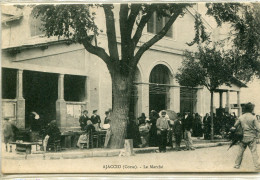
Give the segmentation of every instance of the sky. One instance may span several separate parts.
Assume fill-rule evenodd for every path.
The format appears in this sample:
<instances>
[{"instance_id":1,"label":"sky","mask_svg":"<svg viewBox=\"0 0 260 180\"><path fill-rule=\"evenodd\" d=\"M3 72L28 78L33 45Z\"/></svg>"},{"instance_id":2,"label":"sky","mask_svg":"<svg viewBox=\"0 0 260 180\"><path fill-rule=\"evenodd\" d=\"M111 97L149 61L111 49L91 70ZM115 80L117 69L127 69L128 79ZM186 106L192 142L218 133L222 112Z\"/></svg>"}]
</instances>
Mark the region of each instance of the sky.
<instances>
[{"instance_id":1,"label":"sky","mask_svg":"<svg viewBox=\"0 0 260 180\"><path fill-rule=\"evenodd\" d=\"M259 115L260 115L260 79L255 79L251 82L247 83L248 88L242 88L241 91L240 100L241 98L241 103L245 103L250 102L254 104L255 104L255 113Z\"/></svg>"}]
</instances>

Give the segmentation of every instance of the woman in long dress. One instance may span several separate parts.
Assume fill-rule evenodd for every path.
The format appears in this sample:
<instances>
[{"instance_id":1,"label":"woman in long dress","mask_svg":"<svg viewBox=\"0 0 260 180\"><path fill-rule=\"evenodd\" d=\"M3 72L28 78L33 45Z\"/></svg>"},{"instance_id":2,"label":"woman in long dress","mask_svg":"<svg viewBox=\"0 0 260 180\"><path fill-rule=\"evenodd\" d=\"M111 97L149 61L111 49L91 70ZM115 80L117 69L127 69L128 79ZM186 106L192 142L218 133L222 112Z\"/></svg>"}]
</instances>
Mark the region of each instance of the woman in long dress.
<instances>
[{"instance_id":1,"label":"woman in long dress","mask_svg":"<svg viewBox=\"0 0 260 180\"><path fill-rule=\"evenodd\" d=\"M84 132L82 135L81 134L78 140L77 145L79 148L83 149L85 143L87 146L88 149L89 147L89 138L91 130L93 133L95 130L95 128L92 123L90 119L89 121L88 119L87 124L85 127Z\"/></svg>"},{"instance_id":2,"label":"woman in long dress","mask_svg":"<svg viewBox=\"0 0 260 180\"><path fill-rule=\"evenodd\" d=\"M157 131L156 122L159 117L158 113L154 110L152 110L150 116L150 120L151 126L150 131L149 146L152 147L156 147L158 146L158 142Z\"/></svg>"}]
</instances>

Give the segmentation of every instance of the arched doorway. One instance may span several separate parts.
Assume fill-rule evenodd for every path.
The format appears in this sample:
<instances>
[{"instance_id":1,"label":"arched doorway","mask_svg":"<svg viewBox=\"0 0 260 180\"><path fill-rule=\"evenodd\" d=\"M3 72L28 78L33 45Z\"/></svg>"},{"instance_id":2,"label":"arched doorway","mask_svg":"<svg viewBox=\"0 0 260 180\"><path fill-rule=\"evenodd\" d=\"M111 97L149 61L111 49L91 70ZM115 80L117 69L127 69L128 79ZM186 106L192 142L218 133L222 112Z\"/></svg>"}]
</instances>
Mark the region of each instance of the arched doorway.
<instances>
[{"instance_id":1,"label":"arched doorway","mask_svg":"<svg viewBox=\"0 0 260 180\"><path fill-rule=\"evenodd\" d=\"M150 74L149 81L150 85L149 86L149 110L155 110L158 112L164 109L168 109L170 104L170 95L169 93L172 76L167 66L160 64L158 65L156 65L152 70Z\"/></svg>"}]
</instances>

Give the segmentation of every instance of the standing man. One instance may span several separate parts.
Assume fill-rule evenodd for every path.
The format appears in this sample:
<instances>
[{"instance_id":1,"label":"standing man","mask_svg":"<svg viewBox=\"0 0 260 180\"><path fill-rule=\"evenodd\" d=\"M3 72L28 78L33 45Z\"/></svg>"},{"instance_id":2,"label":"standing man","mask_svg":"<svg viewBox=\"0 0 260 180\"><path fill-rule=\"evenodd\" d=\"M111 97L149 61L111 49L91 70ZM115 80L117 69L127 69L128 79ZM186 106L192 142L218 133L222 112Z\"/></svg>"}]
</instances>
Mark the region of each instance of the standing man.
<instances>
[{"instance_id":1,"label":"standing man","mask_svg":"<svg viewBox=\"0 0 260 180\"><path fill-rule=\"evenodd\" d=\"M193 120L192 115L188 112L186 112L184 118L183 122L184 130L184 140L186 147L185 151L186 150L195 150L193 146L193 143L191 137L192 128L193 122L192 124Z\"/></svg>"},{"instance_id":2,"label":"standing man","mask_svg":"<svg viewBox=\"0 0 260 180\"><path fill-rule=\"evenodd\" d=\"M91 120L93 124L95 127L96 131L98 131L100 127L101 120L99 115L97 115L97 110L93 110L93 115L91 116Z\"/></svg>"},{"instance_id":3,"label":"standing man","mask_svg":"<svg viewBox=\"0 0 260 180\"><path fill-rule=\"evenodd\" d=\"M181 151L180 146L182 138L182 131L183 133L182 129L181 116L181 114L179 113L176 115L178 116L176 120L174 120L173 131L175 138L176 147L176 151Z\"/></svg>"},{"instance_id":4,"label":"standing man","mask_svg":"<svg viewBox=\"0 0 260 180\"><path fill-rule=\"evenodd\" d=\"M90 118L88 116L88 112L89 111L85 110L84 109L83 114L80 118L79 121L81 129L81 130L85 130L84 129L87 124L87 122Z\"/></svg>"},{"instance_id":5,"label":"standing man","mask_svg":"<svg viewBox=\"0 0 260 180\"><path fill-rule=\"evenodd\" d=\"M107 110L105 113L105 117L106 116L104 120L104 124L109 124L110 120L109 116L110 114L109 110L108 112Z\"/></svg>"},{"instance_id":6,"label":"standing man","mask_svg":"<svg viewBox=\"0 0 260 180\"><path fill-rule=\"evenodd\" d=\"M170 128L168 122L168 121L165 116L166 116L166 111L162 110L164 111L161 111L161 117L157 119L156 124L158 137L159 143L159 151L155 151L158 152L166 152L167 138L167 130L171 129Z\"/></svg>"},{"instance_id":7,"label":"standing man","mask_svg":"<svg viewBox=\"0 0 260 180\"><path fill-rule=\"evenodd\" d=\"M234 168L239 169L242 161L243 155L244 152L247 147L248 146L251 152L253 159L254 165L256 169L256 170L260 170L260 165L258 161L257 146L256 142L257 132L260 132L260 126L258 122L257 121L256 116L252 114L254 109L254 104L250 103L247 103L245 106L244 111L245 113L239 117L234 126L237 128L240 124L243 130L243 138L241 142L239 144L239 149L238 154L236 159Z\"/></svg>"},{"instance_id":8,"label":"standing man","mask_svg":"<svg viewBox=\"0 0 260 180\"><path fill-rule=\"evenodd\" d=\"M156 122L159 117L158 113L154 110L152 110L150 114L150 118L149 116L151 125L150 131L149 144L150 147L154 147L158 146L158 140L157 131Z\"/></svg>"},{"instance_id":9,"label":"standing man","mask_svg":"<svg viewBox=\"0 0 260 180\"><path fill-rule=\"evenodd\" d=\"M10 144L13 140L14 135L11 122L10 123L9 118L4 118L5 122L3 124L3 128L4 142L5 144L6 152L8 152L8 143L10 147L9 152L12 152L12 145Z\"/></svg>"}]
</instances>

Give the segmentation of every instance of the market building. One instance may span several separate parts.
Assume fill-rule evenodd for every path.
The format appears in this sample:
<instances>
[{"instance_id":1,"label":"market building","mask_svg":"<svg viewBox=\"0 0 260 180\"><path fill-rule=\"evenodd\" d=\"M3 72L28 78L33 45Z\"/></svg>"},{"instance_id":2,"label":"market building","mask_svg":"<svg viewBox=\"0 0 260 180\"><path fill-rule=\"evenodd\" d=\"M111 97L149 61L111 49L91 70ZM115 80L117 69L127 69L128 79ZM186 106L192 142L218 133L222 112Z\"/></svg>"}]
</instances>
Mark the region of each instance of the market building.
<instances>
[{"instance_id":1,"label":"market building","mask_svg":"<svg viewBox=\"0 0 260 180\"><path fill-rule=\"evenodd\" d=\"M87 108L90 116L92 111L97 109L103 121L105 111L112 107L112 85L110 75L106 66L103 61L96 56L87 52L81 44L72 44L65 40L54 37L48 38L43 36L43 32L39 30L41 21L32 17L30 6L19 9L9 6L4 6L2 10L2 55L1 59L2 65L2 118L7 117L16 122L18 127L23 128L29 127L28 116L30 112L35 111L46 121L57 120L59 127L63 130L73 130L80 129L78 119L82 112ZM178 112L197 112L202 115L210 111L210 93L205 87L197 87L192 89L185 87L181 87L174 78L175 74L180 66L183 58L183 51L187 49L195 51L195 47L189 47L186 43L191 42L194 36L194 16L199 7L194 6L188 9L184 17L178 19L164 38L148 50L142 57L138 65L138 69L135 76L135 81L131 104L131 109L136 117L144 113L148 115L151 110L159 111L163 109L169 109ZM231 112L230 94L235 94L237 101L237 107L233 107L239 115L241 110L240 103L240 88L246 86L242 83L235 80L231 87L225 86L219 87L215 94L215 109L222 107ZM150 39L154 34L160 30L161 26L165 23L165 19L159 22L154 14L147 26L139 44L140 45ZM107 49L107 40L105 34L100 34L97 39L98 45ZM213 28L204 20L207 29L217 36ZM104 23L100 23L100 28L105 30ZM120 39L118 36L118 45L120 49ZM105 22L100 19L96 19L100 22Z\"/></svg>"}]
</instances>

